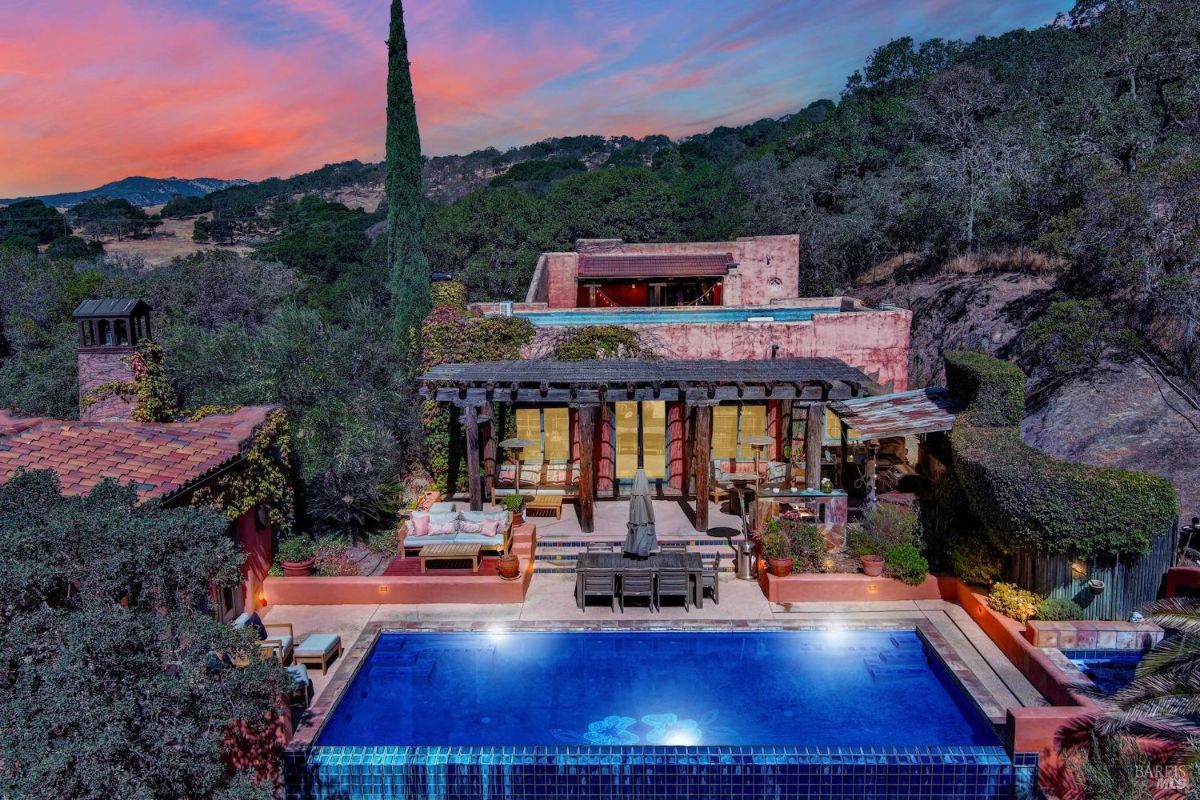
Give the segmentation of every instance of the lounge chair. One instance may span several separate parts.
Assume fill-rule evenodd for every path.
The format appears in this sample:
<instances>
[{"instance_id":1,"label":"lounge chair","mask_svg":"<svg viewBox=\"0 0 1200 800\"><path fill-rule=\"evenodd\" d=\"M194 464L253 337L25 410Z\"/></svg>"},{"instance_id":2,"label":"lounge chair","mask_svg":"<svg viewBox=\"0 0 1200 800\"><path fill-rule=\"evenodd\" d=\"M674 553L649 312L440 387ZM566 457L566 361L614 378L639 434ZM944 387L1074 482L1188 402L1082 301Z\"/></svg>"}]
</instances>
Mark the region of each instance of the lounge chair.
<instances>
[{"instance_id":1,"label":"lounge chair","mask_svg":"<svg viewBox=\"0 0 1200 800\"><path fill-rule=\"evenodd\" d=\"M655 576L653 571L649 569L625 569L622 574L619 594L620 606L623 613L625 609L625 600L632 598L646 598L650 610L655 610L656 605L655 584Z\"/></svg>"},{"instance_id":2,"label":"lounge chair","mask_svg":"<svg viewBox=\"0 0 1200 800\"><path fill-rule=\"evenodd\" d=\"M294 633L292 623L264 623L257 613L245 612L233 621L232 626L237 629L247 628L254 630L259 641L261 652L265 655L276 658L281 665L286 665L293 655Z\"/></svg>"},{"instance_id":3,"label":"lounge chair","mask_svg":"<svg viewBox=\"0 0 1200 800\"><path fill-rule=\"evenodd\" d=\"M615 611L617 596L615 571L610 569L586 569L581 571L581 577L577 582L576 595L577 603L582 611L586 612L586 602L589 597L605 597L609 599L610 610Z\"/></svg>"},{"instance_id":4,"label":"lounge chair","mask_svg":"<svg viewBox=\"0 0 1200 800\"><path fill-rule=\"evenodd\" d=\"M327 672L329 663L342 655L343 650L340 638L337 634L316 633L308 635L295 649L293 656L296 664L307 665L312 664L321 666L322 674Z\"/></svg>"},{"instance_id":5,"label":"lounge chair","mask_svg":"<svg viewBox=\"0 0 1200 800\"><path fill-rule=\"evenodd\" d=\"M664 569L659 571L655 596L655 602L661 609L661 598L666 597L682 597L685 610L690 610L692 591L690 577L687 571L683 569Z\"/></svg>"},{"instance_id":6,"label":"lounge chair","mask_svg":"<svg viewBox=\"0 0 1200 800\"><path fill-rule=\"evenodd\" d=\"M716 604L719 605L719 575L720 569L721 555L718 551L714 556L711 562L705 565L702 574L702 580L701 593L708 591Z\"/></svg>"}]
</instances>

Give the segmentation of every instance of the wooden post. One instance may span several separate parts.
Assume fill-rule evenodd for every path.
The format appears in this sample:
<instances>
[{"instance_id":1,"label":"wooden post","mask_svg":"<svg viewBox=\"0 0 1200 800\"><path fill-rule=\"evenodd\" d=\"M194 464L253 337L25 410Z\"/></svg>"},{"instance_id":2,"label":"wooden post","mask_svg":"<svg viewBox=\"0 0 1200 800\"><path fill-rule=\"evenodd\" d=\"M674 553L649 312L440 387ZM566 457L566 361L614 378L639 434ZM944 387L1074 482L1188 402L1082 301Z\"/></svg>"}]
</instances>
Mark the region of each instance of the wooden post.
<instances>
[{"instance_id":1,"label":"wooden post","mask_svg":"<svg viewBox=\"0 0 1200 800\"><path fill-rule=\"evenodd\" d=\"M481 423L483 486L483 496L490 498L494 503L494 485L496 474L497 438L496 434L497 428L492 404L488 402L482 405L480 410L481 414L487 420Z\"/></svg>"},{"instance_id":2,"label":"wooden post","mask_svg":"<svg viewBox=\"0 0 1200 800\"><path fill-rule=\"evenodd\" d=\"M711 464L712 414L712 405L695 405L694 412L695 421L693 446L694 450L694 463L693 474L695 485L695 530L704 532L708 530L708 498Z\"/></svg>"},{"instance_id":3,"label":"wooden post","mask_svg":"<svg viewBox=\"0 0 1200 800\"><path fill-rule=\"evenodd\" d=\"M806 489L820 491L821 475L821 461L825 422L825 411L824 404L818 403L811 403L808 407L806 421L805 436L806 470L805 477Z\"/></svg>"},{"instance_id":4,"label":"wooden post","mask_svg":"<svg viewBox=\"0 0 1200 800\"><path fill-rule=\"evenodd\" d=\"M685 500L691 491L691 479L693 471L694 445L693 437L694 433L694 424L691 407L681 404L682 410L683 456L681 482L681 495Z\"/></svg>"},{"instance_id":5,"label":"wooden post","mask_svg":"<svg viewBox=\"0 0 1200 800\"><path fill-rule=\"evenodd\" d=\"M849 448L848 437L848 427L844 421L839 419L840 439L840 467L838 475L839 488L848 491L847 484L849 472L848 457Z\"/></svg>"},{"instance_id":6,"label":"wooden post","mask_svg":"<svg viewBox=\"0 0 1200 800\"><path fill-rule=\"evenodd\" d=\"M579 460L578 513L581 532L589 533L594 531L594 509L596 482L595 477L595 445L596 433L595 422L597 405L582 405L577 408L577 418L579 441Z\"/></svg>"},{"instance_id":7,"label":"wooden post","mask_svg":"<svg viewBox=\"0 0 1200 800\"><path fill-rule=\"evenodd\" d=\"M482 511L482 504L480 446L480 433L477 407L472 403L468 403L464 412L464 421L466 433L469 504L472 511Z\"/></svg>"}]
</instances>

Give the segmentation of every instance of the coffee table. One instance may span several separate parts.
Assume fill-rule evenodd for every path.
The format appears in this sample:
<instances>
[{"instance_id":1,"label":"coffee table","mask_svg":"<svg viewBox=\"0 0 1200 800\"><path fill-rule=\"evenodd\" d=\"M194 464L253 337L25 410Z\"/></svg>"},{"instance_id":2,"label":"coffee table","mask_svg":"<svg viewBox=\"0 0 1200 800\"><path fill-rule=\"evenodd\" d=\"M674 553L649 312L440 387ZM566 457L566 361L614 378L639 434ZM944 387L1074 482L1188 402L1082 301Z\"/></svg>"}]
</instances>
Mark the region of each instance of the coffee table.
<instances>
[{"instance_id":1,"label":"coffee table","mask_svg":"<svg viewBox=\"0 0 1200 800\"><path fill-rule=\"evenodd\" d=\"M426 573L426 565L427 561L450 560L471 560L473 573L478 572L481 545L477 543L442 543L425 545L419 552L420 570L422 574Z\"/></svg>"}]
</instances>

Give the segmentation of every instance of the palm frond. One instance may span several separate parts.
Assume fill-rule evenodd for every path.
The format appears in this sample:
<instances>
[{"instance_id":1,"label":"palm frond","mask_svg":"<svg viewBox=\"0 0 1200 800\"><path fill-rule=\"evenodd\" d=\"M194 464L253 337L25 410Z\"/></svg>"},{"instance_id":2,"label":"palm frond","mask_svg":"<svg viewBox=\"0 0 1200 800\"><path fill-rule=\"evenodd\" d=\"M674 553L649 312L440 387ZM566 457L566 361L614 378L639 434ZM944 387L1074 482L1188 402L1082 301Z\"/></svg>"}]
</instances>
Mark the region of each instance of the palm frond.
<instances>
[{"instance_id":1,"label":"palm frond","mask_svg":"<svg viewBox=\"0 0 1200 800\"><path fill-rule=\"evenodd\" d=\"M1102 736L1138 736L1166 742L1186 744L1200 737L1200 727L1190 720L1181 717L1161 716L1135 711L1114 710L1102 714L1096 718L1094 729Z\"/></svg>"},{"instance_id":2,"label":"palm frond","mask_svg":"<svg viewBox=\"0 0 1200 800\"><path fill-rule=\"evenodd\" d=\"M1200 606L1195 599L1185 598L1170 598L1152 602L1143 606L1143 612L1146 616L1148 622L1188 634L1200 634Z\"/></svg>"},{"instance_id":3,"label":"palm frond","mask_svg":"<svg viewBox=\"0 0 1200 800\"><path fill-rule=\"evenodd\" d=\"M1200 639L1185 636L1176 638L1166 639L1144 654L1137 668L1137 676L1152 674L1172 666L1177 662L1200 660Z\"/></svg>"}]
</instances>

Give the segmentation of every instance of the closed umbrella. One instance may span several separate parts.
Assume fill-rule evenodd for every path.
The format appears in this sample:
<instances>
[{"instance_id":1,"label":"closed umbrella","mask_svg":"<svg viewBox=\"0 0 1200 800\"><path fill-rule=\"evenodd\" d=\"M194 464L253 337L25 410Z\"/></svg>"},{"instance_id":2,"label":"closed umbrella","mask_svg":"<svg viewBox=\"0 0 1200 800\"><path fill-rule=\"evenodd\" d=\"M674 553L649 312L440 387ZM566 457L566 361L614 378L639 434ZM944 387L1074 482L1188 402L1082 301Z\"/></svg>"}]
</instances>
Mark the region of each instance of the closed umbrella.
<instances>
[{"instance_id":1,"label":"closed umbrella","mask_svg":"<svg viewBox=\"0 0 1200 800\"><path fill-rule=\"evenodd\" d=\"M626 553L646 558L657 545L652 499L648 480L643 469L637 469L630 497L630 514L625 548Z\"/></svg>"}]
</instances>

